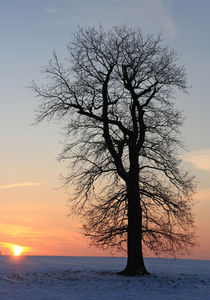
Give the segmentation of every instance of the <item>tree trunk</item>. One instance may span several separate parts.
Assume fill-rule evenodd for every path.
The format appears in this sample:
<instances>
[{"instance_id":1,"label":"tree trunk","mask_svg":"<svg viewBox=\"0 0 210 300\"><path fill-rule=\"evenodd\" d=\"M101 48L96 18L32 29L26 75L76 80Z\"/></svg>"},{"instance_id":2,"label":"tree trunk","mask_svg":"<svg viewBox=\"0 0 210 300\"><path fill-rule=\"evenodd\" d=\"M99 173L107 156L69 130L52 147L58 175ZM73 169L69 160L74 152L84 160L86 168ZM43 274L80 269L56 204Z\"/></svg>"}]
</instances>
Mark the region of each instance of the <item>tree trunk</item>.
<instances>
[{"instance_id":1,"label":"tree trunk","mask_svg":"<svg viewBox=\"0 0 210 300\"><path fill-rule=\"evenodd\" d=\"M121 274L126 275L130 275L130 276L138 274L149 274L146 269L144 263L142 248L142 209L140 203L139 185L138 180L138 176L136 173L136 176L131 178L127 184L128 202L128 231L127 236L128 234L127 241L127 265L124 271L121 272Z\"/></svg>"}]
</instances>

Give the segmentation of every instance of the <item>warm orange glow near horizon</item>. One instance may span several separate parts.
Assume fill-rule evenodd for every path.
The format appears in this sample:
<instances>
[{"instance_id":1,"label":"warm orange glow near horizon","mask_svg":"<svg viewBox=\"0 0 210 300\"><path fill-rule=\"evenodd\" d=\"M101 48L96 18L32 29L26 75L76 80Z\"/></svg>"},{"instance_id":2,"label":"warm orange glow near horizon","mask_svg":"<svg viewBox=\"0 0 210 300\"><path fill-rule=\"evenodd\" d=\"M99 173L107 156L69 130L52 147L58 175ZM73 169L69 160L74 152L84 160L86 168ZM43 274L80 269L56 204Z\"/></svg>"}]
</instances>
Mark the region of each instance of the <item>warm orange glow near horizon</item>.
<instances>
[{"instance_id":1,"label":"warm orange glow near horizon","mask_svg":"<svg viewBox=\"0 0 210 300\"><path fill-rule=\"evenodd\" d=\"M22 246L10 243L0 243L3 247L9 249L11 251L14 256L19 256L23 253L28 251L31 249L28 247Z\"/></svg>"},{"instance_id":2,"label":"warm orange glow near horizon","mask_svg":"<svg viewBox=\"0 0 210 300\"><path fill-rule=\"evenodd\" d=\"M1 198L5 200L1 203L0 240L0 251L2 255L9 255L14 259L20 259L24 256L32 255L67 256L112 256L113 252L106 251L93 247L89 247L89 240L84 237L81 233L81 226L82 220L76 218L66 217L68 210L65 205L66 197L65 191L61 190L52 190L45 185L40 185L39 189L32 187L32 192L28 188L24 190L20 189L0 189ZM178 257L197 259L210 259L210 255L209 251L210 245L210 221L209 217L210 205L210 188L203 189L198 190L196 197L199 201L195 208L196 224L198 230L200 246L193 249L191 254ZM14 255L14 245L23 249L20 255ZM125 255L125 253L114 252L114 255L118 256ZM16 207L14 201L19 201Z\"/></svg>"}]
</instances>

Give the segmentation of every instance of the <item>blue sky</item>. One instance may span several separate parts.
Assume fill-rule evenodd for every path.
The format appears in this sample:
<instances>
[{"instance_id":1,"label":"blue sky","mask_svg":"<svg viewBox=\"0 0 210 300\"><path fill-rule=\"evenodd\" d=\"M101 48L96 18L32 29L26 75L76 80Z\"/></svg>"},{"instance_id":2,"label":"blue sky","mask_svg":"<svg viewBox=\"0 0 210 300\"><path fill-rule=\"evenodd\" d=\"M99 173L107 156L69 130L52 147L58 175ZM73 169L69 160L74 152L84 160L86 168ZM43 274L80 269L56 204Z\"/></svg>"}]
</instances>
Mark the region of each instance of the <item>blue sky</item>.
<instances>
[{"instance_id":1,"label":"blue sky","mask_svg":"<svg viewBox=\"0 0 210 300\"><path fill-rule=\"evenodd\" d=\"M193 0L133 0L129 1L121 0L110 0L106 1L92 0L9 0L0 2L1 54L0 60L1 68L1 93L3 106L14 121L18 117L17 113L19 109L20 117L31 114L34 106L36 106L34 98L25 87L30 84L32 79L41 80L40 73L41 66L47 62L55 48L60 55L65 54L65 45L71 40L71 34L76 28L78 24L84 26L102 23L104 27L125 23L131 26L141 26L146 33L162 32L168 44L177 50L181 55L181 60L186 65L188 77L190 96L181 95L181 104L185 110L185 114L189 117L185 127L187 134L187 142L191 149L210 148L210 142L204 133L209 124L208 112L209 104L208 97L210 90L208 78L210 63L209 59L210 39L208 32L210 25L210 1L206 0L197 1ZM1 120L8 119L8 114L2 113ZM9 108L12 103L13 111ZM7 124L8 129L12 126ZM6 100L11 103L6 104Z\"/></svg>"},{"instance_id":2,"label":"blue sky","mask_svg":"<svg viewBox=\"0 0 210 300\"><path fill-rule=\"evenodd\" d=\"M200 208L196 209L201 216L205 211L207 220L210 210L210 140L209 136L210 122L210 81L209 77L210 63L210 0L108 0L104 1L100 0L6 0L0 2L0 43L1 47L0 64L0 88L1 92L0 127L1 152L0 161L1 168L0 179L0 203L6 207L5 201L11 205L4 209L9 215L12 207L16 207L18 213L25 204L29 205L27 214L32 215L27 197L41 203L63 206L63 217L65 213L67 197L63 191L53 189L59 185L58 176L64 169L64 165L57 162L56 157L62 147L61 128L56 124L50 124L44 123L38 126L31 126L37 105L37 101L33 94L27 87L33 79L41 83L43 79L40 73L41 68L50 58L54 48L60 56L65 56L65 47L71 39L71 34L79 25L84 26L101 24L105 27L123 24L141 27L145 33L162 33L166 43L177 51L180 55L180 60L186 67L190 94L178 95L176 102L178 107L184 110L186 120L183 130L186 145L190 152L184 156L186 165L197 177L199 181L199 188L202 192ZM7 192L14 184L19 184L19 190L17 185L12 187L18 194L18 201L15 194ZM17 220L13 216L13 223L20 225ZM10 187L1 189L4 185Z\"/></svg>"}]
</instances>

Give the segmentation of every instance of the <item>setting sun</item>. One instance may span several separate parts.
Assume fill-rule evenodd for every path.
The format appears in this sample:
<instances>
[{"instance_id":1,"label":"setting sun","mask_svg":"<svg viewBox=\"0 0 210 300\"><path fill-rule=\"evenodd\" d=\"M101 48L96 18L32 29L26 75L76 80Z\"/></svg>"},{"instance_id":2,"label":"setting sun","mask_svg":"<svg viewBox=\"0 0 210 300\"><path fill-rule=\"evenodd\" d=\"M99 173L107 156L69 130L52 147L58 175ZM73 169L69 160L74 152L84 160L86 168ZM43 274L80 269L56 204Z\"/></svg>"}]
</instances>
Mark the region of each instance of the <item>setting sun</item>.
<instances>
[{"instance_id":1,"label":"setting sun","mask_svg":"<svg viewBox=\"0 0 210 300\"><path fill-rule=\"evenodd\" d=\"M0 246L6 249L6 248L9 249L10 253L12 253L13 256L19 256L23 254L21 253L25 253L31 250L31 248L29 247L19 245L5 242L0 242Z\"/></svg>"},{"instance_id":2,"label":"setting sun","mask_svg":"<svg viewBox=\"0 0 210 300\"><path fill-rule=\"evenodd\" d=\"M14 246L13 251L14 256L18 256L21 255L22 251L23 253L23 248L19 246Z\"/></svg>"}]
</instances>

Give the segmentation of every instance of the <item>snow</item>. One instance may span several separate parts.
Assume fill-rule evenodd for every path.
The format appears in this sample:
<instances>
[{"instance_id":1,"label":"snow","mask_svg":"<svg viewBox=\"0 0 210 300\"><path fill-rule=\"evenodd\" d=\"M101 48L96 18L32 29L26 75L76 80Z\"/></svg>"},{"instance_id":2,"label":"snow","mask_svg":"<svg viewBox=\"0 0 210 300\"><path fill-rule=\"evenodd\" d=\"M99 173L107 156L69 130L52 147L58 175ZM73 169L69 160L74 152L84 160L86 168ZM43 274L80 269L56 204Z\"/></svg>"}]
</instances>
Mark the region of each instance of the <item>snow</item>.
<instances>
[{"instance_id":1,"label":"snow","mask_svg":"<svg viewBox=\"0 0 210 300\"><path fill-rule=\"evenodd\" d=\"M120 271L125 267L126 259L113 257L63 257L41 256L32 256L18 257L0 256L0 300L79 300L110 299L165 300L169 299L184 300L210 300L210 261L194 260L181 260L154 258L146 258L145 262L147 269L151 272L151 276L144 276L128 277L117 275L116 272Z\"/></svg>"}]
</instances>

